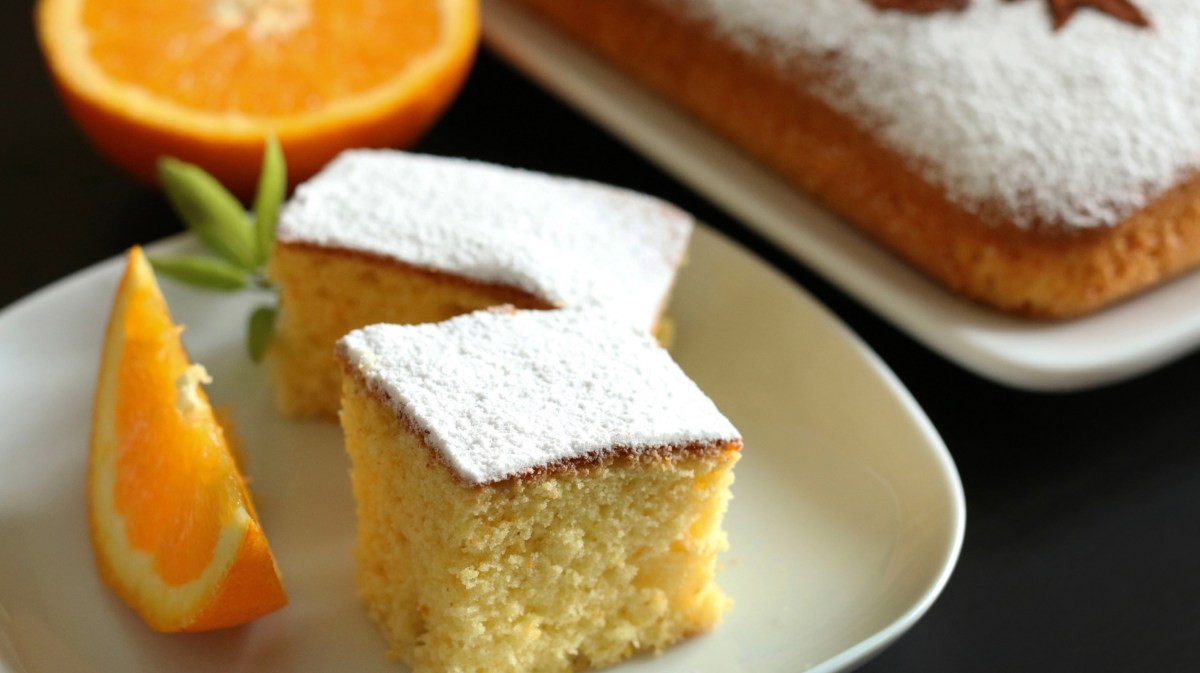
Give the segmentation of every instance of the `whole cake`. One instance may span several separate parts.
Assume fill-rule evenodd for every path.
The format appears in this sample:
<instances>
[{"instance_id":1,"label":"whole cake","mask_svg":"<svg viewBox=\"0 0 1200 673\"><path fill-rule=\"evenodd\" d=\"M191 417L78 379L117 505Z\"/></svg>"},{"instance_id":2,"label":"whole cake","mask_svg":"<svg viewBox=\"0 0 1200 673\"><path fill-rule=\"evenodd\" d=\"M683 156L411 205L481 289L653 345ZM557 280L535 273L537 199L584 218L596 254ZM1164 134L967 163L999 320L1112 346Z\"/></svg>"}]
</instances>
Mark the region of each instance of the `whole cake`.
<instances>
[{"instance_id":1,"label":"whole cake","mask_svg":"<svg viewBox=\"0 0 1200 673\"><path fill-rule=\"evenodd\" d=\"M1109 2L976 0L519 0L718 130L943 284L972 299L1017 314L1063 318L1088 313L1193 267L1200 259L1200 79L1194 66L1200 31L1200 5L1190 0L1116 0Z\"/></svg>"},{"instance_id":2,"label":"whole cake","mask_svg":"<svg viewBox=\"0 0 1200 673\"><path fill-rule=\"evenodd\" d=\"M317 176L299 187L281 215L269 269L280 289L281 309L270 353L279 408L288 415L334 417L338 408L339 374L333 355L334 342L352 329L379 322L406 324L437 321L489 306L508 304L522 308L601 307L617 319L652 331L665 304L693 227L691 216L660 200L614 187L470 161L387 151L345 152Z\"/></svg>"},{"instance_id":3,"label":"whole cake","mask_svg":"<svg viewBox=\"0 0 1200 673\"><path fill-rule=\"evenodd\" d=\"M717 553L727 545L721 522L741 445L739 433L650 336L597 310L523 311L492 309L434 324L369 326L343 337L336 348L345 371L341 413L358 513L358 593L396 656L418 672L563 672L610 664L641 651L654 651L715 626L730 603L713 581Z\"/></svg>"}]
</instances>

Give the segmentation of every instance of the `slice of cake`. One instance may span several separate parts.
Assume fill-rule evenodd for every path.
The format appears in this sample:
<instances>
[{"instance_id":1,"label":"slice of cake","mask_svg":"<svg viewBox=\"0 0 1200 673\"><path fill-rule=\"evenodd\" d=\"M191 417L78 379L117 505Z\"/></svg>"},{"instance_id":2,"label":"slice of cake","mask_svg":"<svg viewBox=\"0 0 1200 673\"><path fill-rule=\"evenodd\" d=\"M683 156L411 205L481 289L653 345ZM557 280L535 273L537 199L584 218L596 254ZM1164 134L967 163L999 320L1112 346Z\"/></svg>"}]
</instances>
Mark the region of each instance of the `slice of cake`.
<instances>
[{"instance_id":1,"label":"slice of cake","mask_svg":"<svg viewBox=\"0 0 1200 673\"><path fill-rule=\"evenodd\" d=\"M332 353L335 341L352 329L379 322L406 324L437 321L485 307L508 304L523 308L602 307L615 318L650 330L656 325L694 225L689 215L660 200L609 186L468 161L385 151L352 151L343 154L316 177L300 187L281 215L270 272L280 288L281 310L271 351L278 405L285 414L333 417L337 411L339 379Z\"/></svg>"},{"instance_id":2,"label":"slice of cake","mask_svg":"<svg viewBox=\"0 0 1200 673\"><path fill-rule=\"evenodd\" d=\"M741 444L738 432L652 338L598 311L504 311L497 308L426 325L375 325L353 332L340 341L337 350L345 370L341 417L351 462L358 517L359 595L388 642L390 652L417 671L550 673L611 664L640 651L655 651L714 626L730 603L713 581L717 553L727 545L721 525Z\"/></svg>"},{"instance_id":3,"label":"slice of cake","mask_svg":"<svg viewBox=\"0 0 1200 673\"><path fill-rule=\"evenodd\" d=\"M1200 3L1184 0L1061 1L1057 0L623 0L513 0L526 5L736 143L944 285L970 299L1016 314L1056 318L1084 315L1200 265L1200 91L1194 66L1200 29Z\"/></svg>"}]
</instances>

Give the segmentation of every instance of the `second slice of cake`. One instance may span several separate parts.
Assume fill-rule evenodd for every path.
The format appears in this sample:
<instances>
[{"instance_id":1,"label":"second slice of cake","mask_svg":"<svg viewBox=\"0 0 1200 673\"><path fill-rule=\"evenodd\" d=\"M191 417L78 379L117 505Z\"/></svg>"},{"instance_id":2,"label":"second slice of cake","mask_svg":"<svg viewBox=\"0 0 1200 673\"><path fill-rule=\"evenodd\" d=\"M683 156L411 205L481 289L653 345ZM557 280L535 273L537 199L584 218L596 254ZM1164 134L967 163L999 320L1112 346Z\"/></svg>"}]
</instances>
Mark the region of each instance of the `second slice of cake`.
<instances>
[{"instance_id":1,"label":"second slice of cake","mask_svg":"<svg viewBox=\"0 0 1200 673\"><path fill-rule=\"evenodd\" d=\"M338 374L332 352L335 341L350 330L369 324L435 322L485 307L506 304L529 309L601 307L615 318L651 331L656 325L694 225L690 216L663 201L615 187L469 161L386 151L348 151L298 190L281 215L270 270L280 289L281 309L271 353L278 406L288 415L335 417L338 407Z\"/></svg>"},{"instance_id":2,"label":"second slice of cake","mask_svg":"<svg viewBox=\"0 0 1200 673\"><path fill-rule=\"evenodd\" d=\"M358 593L396 655L419 673L484 671L563 672L610 664L641 650L655 651L716 625L729 602L713 581L717 553L727 544L721 523L742 441L738 432L652 338L597 311L502 311L494 309L424 326L373 325L341 339L337 348L345 370L342 413L358 515Z\"/></svg>"}]
</instances>

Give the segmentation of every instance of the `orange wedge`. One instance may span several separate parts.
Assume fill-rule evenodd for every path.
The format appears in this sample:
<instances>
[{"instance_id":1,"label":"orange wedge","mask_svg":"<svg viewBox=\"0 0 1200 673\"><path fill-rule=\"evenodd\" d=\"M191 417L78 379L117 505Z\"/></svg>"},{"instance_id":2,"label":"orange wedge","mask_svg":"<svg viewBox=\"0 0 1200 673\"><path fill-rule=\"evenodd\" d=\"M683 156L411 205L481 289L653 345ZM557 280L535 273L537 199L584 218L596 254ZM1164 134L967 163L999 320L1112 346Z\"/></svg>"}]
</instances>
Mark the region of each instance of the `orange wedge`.
<instances>
[{"instance_id":1,"label":"orange wedge","mask_svg":"<svg viewBox=\"0 0 1200 673\"><path fill-rule=\"evenodd\" d=\"M119 286L105 336L95 397L88 472L88 505L91 540L101 577L152 629L163 631L199 631L234 626L278 609L286 603L277 567L223 432L199 383L207 378L202 367L189 362L153 274L140 249L133 248Z\"/></svg>"},{"instance_id":2,"label":"orange wedge","mask_svg":"<svg viewBox=\"0 0 1200 673\"><path fill-rule=\"evenodd\" d=\"M273 132L282 144L293 183L307 178L345 147L410 145L436 118L459 90L472 61L479 37L479 0L39 0L35 16L41 47L71 115L104 155L142 178L154 181L154 162L164 154L200 165L243 197L254 191L264 136Z\"/></svg>"}]
</instances>

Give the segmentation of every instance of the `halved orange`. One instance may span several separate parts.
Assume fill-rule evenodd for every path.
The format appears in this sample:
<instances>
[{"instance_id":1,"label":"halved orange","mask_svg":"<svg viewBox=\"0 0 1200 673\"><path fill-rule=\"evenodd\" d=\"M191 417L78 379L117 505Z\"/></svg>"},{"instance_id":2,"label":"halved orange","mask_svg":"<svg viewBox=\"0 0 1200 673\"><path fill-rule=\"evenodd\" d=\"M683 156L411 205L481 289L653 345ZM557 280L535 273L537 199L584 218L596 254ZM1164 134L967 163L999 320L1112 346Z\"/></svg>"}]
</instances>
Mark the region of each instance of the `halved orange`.
<instances>
[{"instance_id":1,"label":"halved orange","mask_svg":"<svg viewBox=\"0 0 1200 673\"><path fill-rule=\"evenodd\" d=\"M286 605L279 572L223 432L199 383L208 377L201 366L190 364L153 274L140 249L133 248L119 286L105 336L95 396L87 485L91 540L101 578L154 629L162 631L200 631L237 625Z\"/></svg>"},{"instance_id":2,"label":"halved orange","mask_svg":"<svg viewBox=\"0 0 1200 673\"><path fill-rule=\"evenodd\" d=\"M431 124L455 95L472 63L479 36L479 0L39 0L35 15L40 43L57 85L72 116L103 154L146 180L154 181L154 162L165 154L200 165L241 196L249 196L255 186L264 136L273 132L282 144L293 182L307 178L345 147L410 145Z\"/></svg>"}]
</instances>

